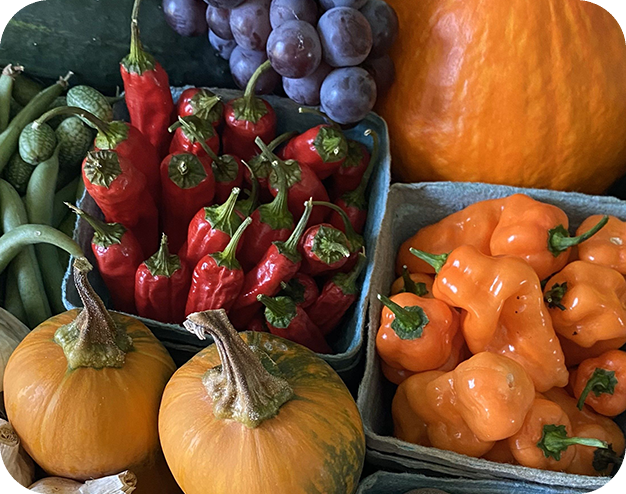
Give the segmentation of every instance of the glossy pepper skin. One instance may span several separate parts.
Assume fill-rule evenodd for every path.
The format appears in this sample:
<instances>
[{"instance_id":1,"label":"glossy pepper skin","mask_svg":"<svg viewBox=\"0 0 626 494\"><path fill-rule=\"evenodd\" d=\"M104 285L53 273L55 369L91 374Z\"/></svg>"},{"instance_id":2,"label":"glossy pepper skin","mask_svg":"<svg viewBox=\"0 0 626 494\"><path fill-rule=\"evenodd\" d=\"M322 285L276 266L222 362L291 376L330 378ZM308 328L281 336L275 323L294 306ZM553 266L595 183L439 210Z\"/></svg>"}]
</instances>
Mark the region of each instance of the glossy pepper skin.
<instances>
[{"instance_id":1,"label":"glossy pepper skin","mask_svg":"<svg viewBox=\"0 0 626 494\"><path fill-rule=\"evenodd\" d=\"M333 351L326 342L320 330L310 319L304 310L288 297L279 297L273 298L263 295L259 295L258 299L265 307L265 316L267 325L271 333L302 345L317 353L329 354Z\"/></svg>"},{"instance_id":2,"label":"glossy pepper skin","mask_svg":"<svg viewBox=\"0 0 626 494\"><path fill-rule=\"evenodd\" d=\"M573 446L579 444L587 447L607 449L608 445L598 439L580 438L573 437L571 422L567 414L558 404L543 398L536 398L524 420L522 428L508 439L509 445L513 455L520 465L532 468L538 468L543 470L564 471L570 466L576 453Z\"/></svg>"},{"instance_id":3,"label":"glossy pepper skin","mask_svg":"<svg viewBox=\"0 0 626 494\"><path fill-rule=\"evenodd\" d=\"M247 161L257 154L258 150L254 140L258 137L266 144L271 142L276 136L276 128L277 120L275 111L267 101L256 96L255 89L258 78L267 70L271 69L269 59L258 68L249 80L243 97L232 100L226 103L224 111L225 125L223 136L224 153L235 154Z\"/></svg>"},{"instance_id":4,"label":"glossy pepper skin","mask_svg":"<svg viewBox=\"0 0 626 494\"><path fill-rule=\"evenodd\" d=\"M160 248L154 255L141 264L137 270L135 280L135 302L138 315L166 323L182 323L185 318L185 305L189 291L190 273L185 264L180 262L178 255L170 255L167 243L167 237L163 235Z\"/></svg>"},{"instance_id":5,"label":"glossy pepper skin","mask_svg":"<svg viewBox=\"0 0 626 494\"><path fill-rule=\"evenodd\" d=\"M613 417L626 411L626 352L618 350L612 350L596 358L583 361L578 368L573 381L573 388L580 409L586 404L599 413L606 416Z\"/></svg>"},{"instance_id":6,"label":"glossy pepper skin","mask_svg":"<svg viewBox=\"0 0 626 494\"><path fill-rule=\"evenodd\" d=\"M162 198L160 211L163 229L170 239L172 250L176 252L181 248L187 238L188 225L199 209L212 204L215 193L215 181L210 160L187 153L179 153L166 156L161 165Z\"/></svg>"},{"instance_id":7,"label":"glossy pepper skin","mask_svg":"<svg viewBox=\"0 0 626 494\"><path fill-rule=\"evenodd\" d=\"M567 264L572 247L591 237L605 225L608 219L603 219L580 237L570 237L568 231L569 221L567 215L558 207L535 200L523 194L516 194L504 199L501 217L491 236L490 245L491 256L501 256L505 255L519 257L527 261L533 268L538 276L542 280L561 270Z\"/></svg>"},{"instance_id":8,"label":"glossy pepper skin","mask_svg":"<svg viewBox=\"0 0 626 494\"><path fill-rule=\"evenodd\" d=\"M234 325L240 327L247 324L261 304L258 300L259 295L264 295L268 297L273 297L280 291L282 282L288 283L296 274L301 266L301 257L298 251L297 246L313 209L312 201L308 201L305 211L291 235L285 242L273 242L257 265L246 274L243 287L241 293L233 307Z\"/></svg>"},{"instance_id":9,"label":"glossy pepper skin","mask_svg":"<svg viewBox=\"0 0 626 494\"><path fill-rule=\"evenodd\" d=\"M195 116L216 128L222 123L224 106L219 97L207 89L201 88L189 88L181 93L176 108L178 116L182 117Z\"/></svg>"},{"instance_id":10,"label":"glossy pepper skin","mask_svg":"<svg viewBox=\"0 0 626 494\"><path fill-rule=\"evenodd\" d=\"M359 292L359 287L357 283L361 273L365 267L367 262L365 255L360 254L357 264L351 272L346 274L342 273L338 273L325 283L322 291L311 306L306 309L308 316L324 335L331 333L340 323L348 310L352 306L356 300Z\"/></svg>"},{"instance_id":11,"label":"glossy pepper skin","mask_svg":"<svg viewBox=\"0 0 626 494\"><path fill-rule=\"evenodd\" d=\"M348 140L348 151L346 159L341 165L333 174L333 189L334 197L340 197L345 193L356 189L362 181L363 176L367 168L370 161L370 154L366 146L359 142L352 140Z\"/></svg>"},{"instance_id":12,"label":"glossy pepper skin","mask_svg":"<svg viewBox=\"0 0 626 494\"><path fill-rule=\"evenodd\" d=\"M328 224L322 224L311 227L307 230L303 236L298 248L303 260L301 270L306 274L313 276L317 276L324 273L337 270L344 266L351 255L348 241L344 233Z\"/></svg>"},{"instance_id":13,"label":"glossy pepper skin","mask_svg":"<svg viewBox=\"0 0 626 494\"><path fill-rule=\"evenodd\" d=\"M291 159L310 167L320 180L326 179L339 169L346 159L348 152L348 142L340 128L334 125L322 124L310 129L289 141L286 146L283 154L286 159Z\"/></svg>"},{"instance_id":14,"label":"glossy pepper skin","mask_svg":"<svg viewBox=\"0 0 626 494\"><path fill-rule=\"evenodd\" d=\"M193 116L182 117L190 128L191 126L196 132L192 135L188 134L179 121L170 127L170 131L175 129L169 150L169 154L180 153L190 153L202 158L207 158L208 156L201 145L196 139L196 136L200 136L204 141L215 153L219 153L220 147L220 141L219 136L211 124L203 121L198 118Z\"/></svg>"},{"instance_id":15,"label":"glossy pepper skin","mask_svg":"<svg viewBox=\"0 0 626 494\"><path fill-rule=\"evenodd\" d=\"M134 235L120 223L104 223L67 202L68 207L87 222L94 230L91 246L99 272L109 290L115 309L131 314L135 313L134 291L135 287L135 274L138 266L143 262L144 256L140 245Z\"/></svg>"},{"instance_id":16,"label":"glossy pepper skin","mask_svg":"<svg viewBox=\"0 0 626 494\"><path fill-rule=\"evenodd\" d=\"M110 150L103 150L89 152L82 165L82 174L86 189L98 205L104 214L106 221L120 223L131 230L141 245L143 252L154 252L158 244L158 211L153 199L148 190L146 177L136 169L128 159Z\"/></svg>"},{"instance_id":17,"label":"glossy pepper skin","mask_svg":"<svg viewBox=\"0 0 626 494\"><path fill-rule=\"evenodd\" d=\"M578 346L589 348L602 341L626 338L626 282L623 275L613 269L581 261L576 261L567 265L564 269L549 280L544 288L544 297L549 309L554 328L559 335L570 340Z\"/></svg>"},{"instance_id":18,"label":"glossy pepper skin","mask_svg":"<svg viewBox=\"0 0 626 494\"><path fill-rule=\"evenodd\" d=\"M465 339L472 353L487 351L504 355L516 361L526 369L540 393L554 387L564 387L568 381L568 372L565 366L563 353L544 302L540 281L532 267L524 260L514 257L491 257L483 254L475 247L467 245L455 249L450 255L432 256L412 250L417 255L433 264L438 273L433 288L434 297L466 312L461 325Z\"/></svg>"},{"instance_id":19,"label":"glossy pepper skin","mask_svg":"<svg viewBox=\"0 0 626 494\"><path fill-rule=\"evenodd\" d=\"M399 369L405 369L412 372L423 372L437 369L446 363L450 357L454 338L459 331L459 317L456 311L440 300L422 298L410 293L402 293L389 298L379 295L379 299L383 304L381 322L376 339L376 349L382 360L390 366Z\"/></svg>"},{"instance_id":20,"label":"glossy pepper skin","mask_svg":"<svg viewBox=\"0 0 626 494\"><path fill-rule=\"evenodd\" d=\"M244 274L236 257L237 246L245 230L250 223L249 217L240 226L233 236L224 251L205 256L197 264L192 275L191 287L187 299L185 312L186 316L192 313L201 311L223 309L229 311L240 292L244 282Z\"/></svg>"},{"instance_id":21,"label":"glossy pepper skin","mask_svg":"<svg viewBox=\"0 0 626 494\"><path fill-rule=\"evenodd\" d=\"M174 104L170 90L169 77L161 65L150 55L144 51L139 36L138 17L141 0L135 0L131 23L131 40L130 53L120 62L120 71L124 83L125 99L129 112L132 125L139 129L155 148L160 157L166 157L171 138L168 129L174 114Z\"/></svg>"},{"instance_id":22,"label":"glossy pepper skin","mask_svg":"<svg viewBox=\"0 0 626 494\"><path fill-rule=\"evenodd\" d=\"M579 259L585 261L614 269L624 275L626 275L626 223L613 216L609 216L608 222L606 226L590 239L582 243L578 247L578 253ZM578 236L593 227L597 223L602 220L602 216L596 215L588 218L581 224L577 231Z\"/></svg>"},{"instance_id":23,"label":"glossy pepper skin","mask_svg":"<svg viewBox=\"0 0 626 494\"><path fill-rule=\"evenodd\" d=\"M279 295L289 297L299 306L306 310L316 302L320 294L316 281L311 277L303 273L299 272L287 283L283 282L281 285L282 289Z\"/></svg>"},{"instance_id":24,"label":"glossy pepper skin","mask_svg":"<svg viewBox=\"0 0 626 494\"><path fill-rule=\"evenodd\" d=\"M248 163L258 181L260 189L260 194L263 202L270 202L272 197L269 191L269 176L272 169L272 161L267 158L260 150L257 150L257 154L250 159ZM296 132L288 132L277 137L267 145L268 149L273 152L283 144L296 135ZM246 170L244 178L247 183L251 183L250 171Z\"/></svg>"},{"instance_id":25,"label":"glossy pepper skin","mask_svg":"<svg viewBox=\"0 0 626 494\"><path fill-rule=\"evenodd\" d=\"M587 348L577 345L570 340L561 336L558 336L563 350L568 368L576 366L586 359L597 357L608 351L622 348L626 343L626 338L622 338L600 341L591 347Z\"/></svg>"},{"instance_id":26,"label":"glossy pepper skin","mask_svg":"<svg viewBox=\"0 0 626 494\"><path fill-rule=\"evenodd\" d=\"M188 226L187 243L181 251L181 255L185 263L193 270L198 262L204 257L224 250L242 221L235 211L236 202L240 191L235 188L226 202L220 205L201 208L193 217Z\"/></svg>"}]
</instances>

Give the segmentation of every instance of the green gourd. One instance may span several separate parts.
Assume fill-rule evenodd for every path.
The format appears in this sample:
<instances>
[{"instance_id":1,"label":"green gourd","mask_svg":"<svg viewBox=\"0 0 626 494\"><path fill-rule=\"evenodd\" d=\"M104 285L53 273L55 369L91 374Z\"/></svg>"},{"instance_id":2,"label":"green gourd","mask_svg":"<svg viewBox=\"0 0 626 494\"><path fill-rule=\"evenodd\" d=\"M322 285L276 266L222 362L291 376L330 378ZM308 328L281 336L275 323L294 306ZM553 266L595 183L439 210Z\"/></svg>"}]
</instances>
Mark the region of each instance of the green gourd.
<instances>
[{"instance_id":1,"label":"green gourd","mask_svg":"<svg viewBox=\"0 0 626 494\"><path fill-rule=\"evenodd\" d=\"M56 129L56 138L59 145L59 165L60 169L65 170L69 169L73 171L77 174L81 164L87 153L91 147L94 139L93 130L85 125L79 117L70 117L62 121Z\"/></svg>"},{"instance_id":2,"label":"green gourd","mask_svg":"<svg viewBox=\"0 0 626 494\"><path fill-rule=\"evenodd\" d=\"M3 171L3 178L15 188L17 192L21 195L25 194L28 182L35 168L36 167L26 163L17 151L10 159Z\"/></svg>"},{"instance_id":3,"label":"green gourd","mask_svg":"<svg viewBox=\"0 0 626 494\"><path fill-rule=\"evenodd\" d=\"M34 122L27 125L20 134L19 141L19 152L22 159L29 164L35 166L44 161L48 160L53 154L56 148L57 142L56 136L54 130L47 124L36 125Z\"/></svg>"},{"instance_id":4,"label":"green gourd","mask_svg":"<svg viewBox=\"0 0 626 494\"><path fill-rule=\"evenodd\" d=\"M113 111L111 105L105 96L95 89L91 87L82 85L71 88L67 93L67 105L80 108L89 112L105 122L111 122L113 119ZM84 120L87 125L93 126L88 121Z\"/></svg>"}]
</instances>

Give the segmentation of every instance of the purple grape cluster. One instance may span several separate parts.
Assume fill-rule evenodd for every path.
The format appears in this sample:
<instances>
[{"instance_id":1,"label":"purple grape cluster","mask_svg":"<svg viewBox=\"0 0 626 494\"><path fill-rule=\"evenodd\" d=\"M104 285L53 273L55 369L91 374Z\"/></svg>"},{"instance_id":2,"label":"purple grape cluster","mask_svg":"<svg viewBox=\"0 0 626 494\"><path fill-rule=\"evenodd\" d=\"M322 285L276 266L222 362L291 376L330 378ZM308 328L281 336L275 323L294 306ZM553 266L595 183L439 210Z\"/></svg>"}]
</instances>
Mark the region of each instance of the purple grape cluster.
<instances>
[{"instance_id":1,"label":"purple grape cluster","mask_svg":"<svg viewBox=\"0 0 626 494\"><path fill-rule=\"evenodd\" d=\"M177 13L175 21L168 17L169 24L182 35L204 34L201 25L207 25L210 43L220 56L229 61L233 79L239 87L244 88L255 69L269 58L273 70L264 73L256 92L263 94L273 92L280 81L287 96L301 105L318 106L333 120L341 124L353 124L363 119L373 108L378 94L383 94L394 81L395 71L392 59L387 54L398 35L398 19L394 9L383 0L207 0L206 15L200 20L198 4L203 0L163 0L164 11ZM194 18L185 20L185 12Z\"/></svg>"}]
</instances>

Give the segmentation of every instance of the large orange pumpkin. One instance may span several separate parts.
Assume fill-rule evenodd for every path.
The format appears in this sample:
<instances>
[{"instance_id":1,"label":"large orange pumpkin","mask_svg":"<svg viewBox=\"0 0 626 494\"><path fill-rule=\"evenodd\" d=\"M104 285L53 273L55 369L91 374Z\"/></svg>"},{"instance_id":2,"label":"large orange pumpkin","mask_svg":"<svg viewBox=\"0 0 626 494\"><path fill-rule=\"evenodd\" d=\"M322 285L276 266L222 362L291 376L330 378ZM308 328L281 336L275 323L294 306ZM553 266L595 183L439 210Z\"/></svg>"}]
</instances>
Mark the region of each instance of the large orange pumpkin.
<instances>
[{"instance_id":1,"label":"large orange pumpkin","mask_svg":"<svg viewBox=\"0 0 626 494\"><path fill-rule=\"evenodd\" d=\"M475 181L533 187L601 193L626 171L626 47L620 26L612 16L597 5L578 0L387 0L397 11L400 21L400 35L391 53L397 67L397 82L379 103L378 110L386 119L390 129L394 171L403 181Z\"/></svg>"},{"instance_id":2,"label":"large orange pumpkin","mask_svg":"<svg viewBox=\"0 0 626 494\"><path fill-rule=\"evenodd\" d=\"M86 273L90 267L79 260L75 272L76 285L86 308L80 311L69 311L48 319L26 336L9 359L4 376L4 395L7 415L28 454L50 475L82 481L114 474L129 469L136 473L138 480L136 494L170 494L180 492L169 471L160 448L157 423L160 400L167 381L175 370L175 365L168 353L147 327L134 318L115 313L108 314L101 301L87 282Z\"/></svg>"},{"instance_id":3,"label":"large orange pumpkin","mask_svg":"<svg viewBox=\"0 0 626 494\"><path fill-rule=\"evenodd\" d=\"M346 387L330 366L305 347L267 333L244 332L238 335L223 311L209 311L190 315L184 326L203 336L206 331L217 342L198 354L176 372L166 387L159 416L159 431L164 454L175 478L186 494L351 494L356 490L365 455L365 440L360 416L355 403Z\"/></svg>"}]
</instances>

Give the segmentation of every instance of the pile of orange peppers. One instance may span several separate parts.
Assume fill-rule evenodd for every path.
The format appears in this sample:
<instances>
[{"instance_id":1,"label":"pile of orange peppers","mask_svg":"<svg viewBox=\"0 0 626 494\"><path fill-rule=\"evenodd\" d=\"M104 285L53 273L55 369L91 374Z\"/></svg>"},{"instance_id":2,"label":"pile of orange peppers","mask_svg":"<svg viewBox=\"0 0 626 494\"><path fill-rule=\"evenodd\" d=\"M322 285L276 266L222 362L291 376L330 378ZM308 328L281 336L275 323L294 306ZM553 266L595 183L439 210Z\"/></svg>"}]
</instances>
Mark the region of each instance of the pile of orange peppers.
<instances>
[{"instance_id":1,"label":"pile of orange peppers","mask_svg":"<svg viewBox=\"0 0 626 494\"><path fill-rule=\"evenodd\" d=\"M612 418L626 411L626 352L620 350L626 343L626 224L615 217L593 216L584 221L574 236L570 236L568 216L558 207L518 194L509 197L478 202L421 230L401 246L397 260L398 279L392 286L390 298L379 294L383 307L376 343L385 377L398 386L392 406L395 436L409 442L500 462L585 475L609 475L620 462L625 448L625 437Z\"/></svg>"}]
</instances>

